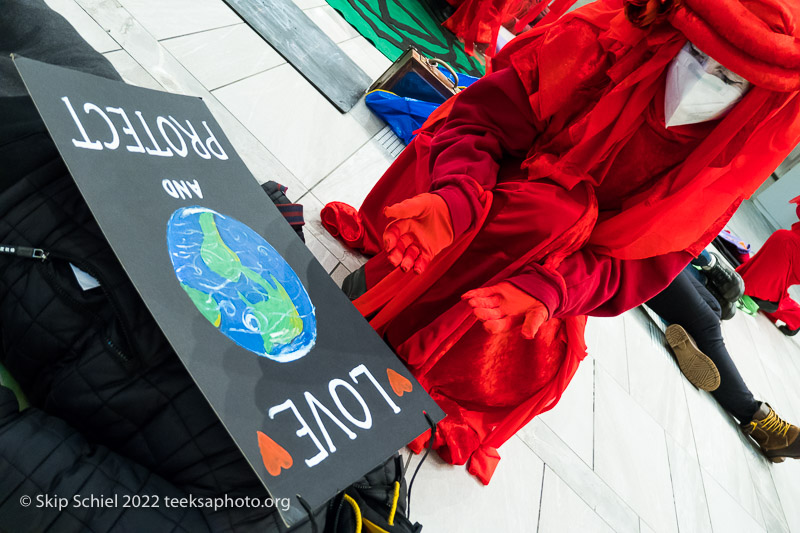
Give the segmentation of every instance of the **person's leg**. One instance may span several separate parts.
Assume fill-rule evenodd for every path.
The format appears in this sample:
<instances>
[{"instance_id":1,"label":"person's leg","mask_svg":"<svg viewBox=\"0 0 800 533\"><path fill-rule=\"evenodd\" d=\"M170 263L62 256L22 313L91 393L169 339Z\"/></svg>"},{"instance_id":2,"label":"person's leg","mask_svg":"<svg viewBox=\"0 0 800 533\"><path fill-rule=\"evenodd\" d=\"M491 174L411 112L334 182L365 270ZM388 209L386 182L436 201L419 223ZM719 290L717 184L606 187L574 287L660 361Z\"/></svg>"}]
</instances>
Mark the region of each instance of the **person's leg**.
<instances>
[{"instance_id":1,"label":"person's leg","mask_svg":"<svg viewBox=\"0 0 800 533\"><path fill-rule=\"evenodd\" d=\"M697 267L701 267L712 266L713 256L707 251L705 250L700 253L700 255L692 260L691 264Z\"/></svg>"},{"instance_id":2,"label":"person's leg","mask_svg":"<svg viewBox=\"0 0 800 533\"><path fill-rule=\"evenodd\" d=\"M692 277L684 271L662 292L647 302L647 305L666 321L683 326L694 339L699 349L711 359L718 368L720 376L720 385L712 394L724 409L741 421L749 421L760 406L742 379L725 346L720 327L719 317L710 307L698 290L704 290L699 284L695 284ZM708 297L713 298L709 293Z\"/></svg>"}]
</instances>

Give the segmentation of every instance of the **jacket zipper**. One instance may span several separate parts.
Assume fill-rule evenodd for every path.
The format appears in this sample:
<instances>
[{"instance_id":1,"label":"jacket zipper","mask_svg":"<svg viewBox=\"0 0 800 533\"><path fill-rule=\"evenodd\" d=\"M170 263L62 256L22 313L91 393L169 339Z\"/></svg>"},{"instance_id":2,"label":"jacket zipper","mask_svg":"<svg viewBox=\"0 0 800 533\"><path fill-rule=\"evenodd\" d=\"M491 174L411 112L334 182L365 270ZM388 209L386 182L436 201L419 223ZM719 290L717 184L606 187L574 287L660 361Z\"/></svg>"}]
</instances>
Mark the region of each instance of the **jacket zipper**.
<instances>
[{"instance_id":1,"label":"jacket zipper","mask_svg":"<svg viewBox=\"0 0 800 533\"><path fill-rule=\"evenodd\" d=\"M46 251L40 248L0 244L0 254L12 255L28 259L38 260L44 263L53 258L64 260L73 264L99 281L100 287L110 304L113 313L120 327L124 341L129 349L133 353L130 337L122 319L122 314L118 303L108 290L106 282L93 266L81 259L68 256L59 252ZM77 311L92 315L99 324L103 321L82 303L69 294L63 287L52 272L44 268L40 271L47 277L56 293L66 301ZM106 336L103 340L108 348L124 362L129 364L133 358L120 348L110 337Z\"/></svg>"}]
</instances>

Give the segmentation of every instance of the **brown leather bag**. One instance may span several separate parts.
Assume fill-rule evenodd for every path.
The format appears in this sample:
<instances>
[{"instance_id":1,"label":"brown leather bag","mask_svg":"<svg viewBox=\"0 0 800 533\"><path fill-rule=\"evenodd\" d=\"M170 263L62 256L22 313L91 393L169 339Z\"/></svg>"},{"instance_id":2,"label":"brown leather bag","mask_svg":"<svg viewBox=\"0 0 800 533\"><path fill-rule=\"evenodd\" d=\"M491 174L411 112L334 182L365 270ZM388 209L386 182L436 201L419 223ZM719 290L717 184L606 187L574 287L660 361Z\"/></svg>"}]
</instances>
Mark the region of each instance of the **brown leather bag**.
<instances>
[{"instance_id":1,"label":"brown leather bag","mask_svg":"<svg viewBox=\"0 0 800 533\"><path fill-rule=\"evenodd\" d=\"M445 62L435 58L427 58L414 48L410 47L371 86L367 91L383 90L405 97L436 103L441 103L459 91L457 73ZM450 79L437 68L440 64L452 74L454 80Z\"/></svg>"}]
</instances>

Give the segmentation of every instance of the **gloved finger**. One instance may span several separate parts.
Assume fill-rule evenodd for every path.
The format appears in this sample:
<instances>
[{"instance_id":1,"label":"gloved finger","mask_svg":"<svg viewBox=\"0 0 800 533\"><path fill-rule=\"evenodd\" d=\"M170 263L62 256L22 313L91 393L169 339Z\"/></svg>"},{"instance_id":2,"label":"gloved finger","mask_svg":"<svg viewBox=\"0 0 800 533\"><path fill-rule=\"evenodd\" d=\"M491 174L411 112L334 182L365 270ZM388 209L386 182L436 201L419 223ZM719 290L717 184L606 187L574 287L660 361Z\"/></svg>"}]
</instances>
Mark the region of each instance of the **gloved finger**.
<instances>
[{"instance_id":1,"label":"gloved finger","mask_svg":"<svg viewBox=\"0 0 800 533\"><path fill-rule=\"evenodd\" d=\"M416 245L412 244L406 248L404 256L400 264L400 268L405 272L408 272L415 264L416 259L419 257L420 253L419 249Z\"/></svg>"},{"instance_id":2,"label":"gloved finger","mask_svg":"<svg viewBox=\"0 0 800 533\"><path fill-rule=\"evenodd\" d=\"M512 325L512 321L510 317L505 317L500 319L484 321L483 324L484 328L489 332L493 334L497 334L506 331L510 330Z\"/></svg>"},{"instance_id":3,"label":"gloved finger","mask_svg":"<svg viewBox=\"0 0 800 533\"><path fill-rule=\"evenodd\" d=\"M495 296L479 297L474 297L467 300L468 305L474 308L497 308L501 306L502 300L499 296L493 295Z\"/></svg>"},{"instance_id":4,"label":"gloved finger","mask_svg":"<svg viewBox=\"0 0 800 533\"><path fill-rule=\"evenodd\" d=\"M421 254L416 261L414 266L414 270L418 275L424 272L430 262L430 258L425 254Z\"/></svg>"},{"instance_id":5,"label":"gloved finger","mask_svg":"<svg viewBox=\"0 0 800 533\"><path fill-rule=\"evenodd\" d=\"M407 250L411 246L417 244L417 240L414 234L410 232L406 231L399 237L399 242L404 250Z\"/></svg>"},{"instance_id":6,"label":"gloved finger","mask_svg":"<svg viewBox=\"0 0 800 533\"><path fill-rule=\"evenodd\" d=\"M489 309L480 307L475 307L472 311L475 316L479 319L483 321L492 320L502 319L505 315L501 310L497 308L493 308Z\"/></svg>"},{"instance_id":7,"label":"gloved finger","mask_svg":"<svg viewBox=\"0 0 800 533\"><path fill-rule=\"evenodd\" d=\"M427 207L428 203L424 197L416 196L384 208L384 215L388 218L396 219L411 218L421 215Z\"/></svg>"},{"instance_id":8,"label":"gloved finger","mask_svg":"<svg viewBox=\"0 0 800 533\"><path fill-rule=\"evenodd\" d=\"M395 248L400 237L401 232L399 228L395 225L388 225L383 234L384 250L390 253L394 247Z\"/></svg>"},{"instance_id":9,"label":"gloved finger","mask_svg":"<svg viewBox=\"0 0 800 533\"><path fill-rule=\"evenodd\" d=\"M547 320L547 313L545 309L536 309L526 313L524 322L521 331L522 336L527 339L533 339L541 326Z\"/></svg>"},{"instance_id":10,"label":"gloved finger","mask_svg":"<svg viewBox=\"0 0 800 533\"><path fill-rule=\"evenodd\" d=\"M402 241L403 240L398 240L395 244L394 248L389 251L388 258L391 264L396 267L399 266L405 254L405 246Z\"/></svg>"},{"instance_id":11,"label":"gloved finger","mask_svg":"<svg viewBox=\"0 0 800 533\"><path fill-rule=\"evenodd\" d=\"M498 292L492 287L483 287L476 289L470 290L463 294L461 298L465 300L474 298L479 297L484 297L494 295Z\"/></svg>"}]
</instances>

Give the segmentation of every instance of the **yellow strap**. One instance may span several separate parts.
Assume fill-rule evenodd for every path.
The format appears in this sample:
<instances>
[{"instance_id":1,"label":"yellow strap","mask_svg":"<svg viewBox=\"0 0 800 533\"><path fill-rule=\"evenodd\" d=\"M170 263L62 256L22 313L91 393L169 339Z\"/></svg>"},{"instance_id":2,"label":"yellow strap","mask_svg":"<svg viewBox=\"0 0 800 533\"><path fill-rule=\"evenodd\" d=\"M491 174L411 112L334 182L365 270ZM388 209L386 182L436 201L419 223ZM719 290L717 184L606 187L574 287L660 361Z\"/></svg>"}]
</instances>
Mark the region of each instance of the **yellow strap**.
<instances>
[{"instance_id":1,"label":"yellow strap","mask_svg":"<svg viewBox=\"0 0 800 533\"><path fill-rule=\"evenodd\" d=\"M354 533L361 533L362 529L362 515L359 506L355 500L349 495L345 494L343 500L350 504L353 509L356 520L356 528Z\"/></svg>"},{"instance_id":2,"label":"yellow strap","mask_svg":"<svg viewBox=\"0 0 800 533\"><path fill-rule=\"evenodd\" d=\"M395 93L387 90L381 89L376 89L366 93L365 96L372 94L376 92L382 92L390 94L396 96L400 96Z\"/></svg>"},{"instance_id":3,"label":"yellow strap","mask_svg":"<svg viewBox=\"0 0 800 533\"><path fill-rule=\"evenodd\" d=\"M399 499L400 489L400 485L399 481L394 481L394 492L392 504L389 516L387 522L389 526L394 526L394 519L396 512Z\"/></svg>"},{"instance_id":4,"label":"yellow strap","mask_svg":"<svg viewBox=\"0 0 800 533\"><path fill-rule=\"evenodd\" d=\"M371 522L365 518L364 523L365 528L368 533L390 533L390 532Z\"/></svg>"}]
</instances>

